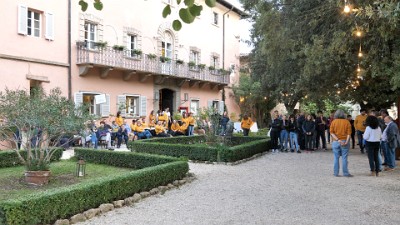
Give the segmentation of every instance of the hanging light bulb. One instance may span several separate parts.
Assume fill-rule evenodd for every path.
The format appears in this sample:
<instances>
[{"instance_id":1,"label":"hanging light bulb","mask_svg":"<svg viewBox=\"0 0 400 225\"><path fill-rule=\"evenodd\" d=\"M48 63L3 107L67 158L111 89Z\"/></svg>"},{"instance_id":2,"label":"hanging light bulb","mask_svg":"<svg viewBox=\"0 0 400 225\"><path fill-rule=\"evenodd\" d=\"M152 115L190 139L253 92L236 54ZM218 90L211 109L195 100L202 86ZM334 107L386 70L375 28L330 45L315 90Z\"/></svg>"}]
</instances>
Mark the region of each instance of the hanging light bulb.
<instances>
[{"instance_id":1,"label":"hanging light bulb","mask_svg":"<svg viewBox=\"0 0 400 225\"><path fill-rule=\"evenodd\" d=\"M356 31L356 36L359 37L363 36L362 35L362 32L359 30Z\"/></svg>"},{"instance_id":2,"label":"hanging light bulb","mask_svg":"<svg viewBox=\"0 0 400 225\"><path fill-rule=\"evenodd\" d=\"M358 57L362 58L360 57L363 57L363 55L361 47L361 42L360 44L358 56Z\"/></svg>"},{"instance_id":3,"label":"hanging light bulb","mask_svg":"<svg viewBox=\"0 0 400 225\"><path fill-rule=\"evenodd\" d=\"M361 72L361 69L359 63L357 67L357 72Z\"/></svg>"},{"instance_id":4,"label":"hanging light bulb","mask_svg":"<svg viewBox=\"0 0 400 225\"><path fill-rule=\"evenodd\" d=\"M348 0L344 0L345 4L344 9L344 13L350 13L351 10L349 5L347 1Z\"/></svg>"}]
</instances>

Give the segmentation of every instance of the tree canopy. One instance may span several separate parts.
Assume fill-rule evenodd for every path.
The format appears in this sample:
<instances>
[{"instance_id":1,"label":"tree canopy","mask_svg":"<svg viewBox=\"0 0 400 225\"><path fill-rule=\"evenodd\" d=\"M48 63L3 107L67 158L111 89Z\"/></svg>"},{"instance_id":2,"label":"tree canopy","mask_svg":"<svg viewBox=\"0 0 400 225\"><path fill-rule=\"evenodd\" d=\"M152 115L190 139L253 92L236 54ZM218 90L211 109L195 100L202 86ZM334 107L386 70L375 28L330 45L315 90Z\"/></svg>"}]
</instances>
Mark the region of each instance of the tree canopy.
<instances>
[{"instance_id":1,"label":"tree canopy","mask_svg":"<svg viewBox=\"0 0 400 225\"><path fill-rule=\"evenodd\" d=\"M251 16L254 23L251 33L251 42L255 47L251 55L252 59L250 64L252 80L261 84L264 96L268 96L278 102L284 102L291 112L297 102L307 100L316 102L326 100L334 102L352 101L378 108L387 107L395 101L400 92L400 39L396 38L400 36L399 23L399 4L381 0L352 1L354 10L349 15L343 12L344 2L333 0L288 0L284 1L274 0L270 1L258 0L241 0L245 9ZM357 57L361 50L364 57ZM361 31L361 36L357 36L357 31Z\"/></svg>"}]
</instances>

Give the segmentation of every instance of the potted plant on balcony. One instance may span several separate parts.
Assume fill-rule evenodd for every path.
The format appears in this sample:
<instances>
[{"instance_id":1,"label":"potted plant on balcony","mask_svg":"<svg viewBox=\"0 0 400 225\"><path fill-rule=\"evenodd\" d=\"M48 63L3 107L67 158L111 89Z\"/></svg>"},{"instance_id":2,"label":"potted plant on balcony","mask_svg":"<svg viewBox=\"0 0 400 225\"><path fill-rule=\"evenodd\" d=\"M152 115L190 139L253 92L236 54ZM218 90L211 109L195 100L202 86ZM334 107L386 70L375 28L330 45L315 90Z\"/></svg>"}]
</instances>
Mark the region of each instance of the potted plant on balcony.
<instances>
[{"instance_id":1,"label":"potted plant on balcony","mask_svg":"<svg viewBox=\"0 0 400 225\"><path fill-rule=\"evenodd\" d=\"M207 68L211 71L214 71L215 69L215 67L214 66L210 66Z\"/></svg>"},{"instance_id":2,"label":"potted plant on balcony","mask_svg":"<svg viewBox=\"0 0 400 225\"><path fill-rule=\"evenodd\" d=\"M200 70L204 70L206 66L205 64L199 64L198 67Z\"/></svg>"},{"instance_id":3,"label":"potted plant on balcony","mask_svg":"<svg viewBox=\"0 0 400 225\"><path fill-rule=\"evenodd\" d=\"M76 41L77 48L78 47L83 48L87 46L87 42L85 41Z\"/></svg>"},{"instance_id":4,"label":"potted plant on balcony","mask_svg":"<svg viewBox=\"0 0 400 225\"><path fill-rule=\"evenodd\" d=\"M100 41L98 42L94 42L94 46L100 48L98 49L103 49L107 46L107 42Z\"/></svg>"},{"instance_id":5,"label":"potted plant on balcony","mask_svg":"<svg viewBox=\"0 0 400 225\"><path fill-rule=\"evenodd\" d=\"M50 90L47 95L42 89L27 90L7 90L0 92L0 117L3 121L0 125L0 143L3 147L12 148L15 152L21 164L25 166L25 179L28 183L32 183L40 185L46 184L50 175L50 161L53 155L58 150L54 147L59 146L61 140L68 141L68 134L76 133L84 129L84 123L91 118L86 107L82 106L76 108L74 103L61 95L61 90L59 88Z\"/></svg>"},{"instance_id":6,"label":"potted plant on balcony","mask_svg":"<svg viewBox=\"0 0 400 225\"><path fill-rule=\"evenodd\" d=\"M147 57L148 59L153 60L157 58L157 55L153 54L148 54Z\"/></svg>"},{"instance_id":7,"label":"potted plant on balcony","mask_svg":"<svg viewBox=\"0 0 400 225\"><path fill-rule=\"evenodd\" d=\"M177 65L183 65L184 63L184 61L180 59L177 59L176 62Z\"/></svg>"},{"instance_id":8,"label":"potted plant on balcony","mask_svg":"<svg viewBox=\"0 0 400 225\"><path fill-rule=\"evenodd\" d=\"M222 68L220 69L219 70L220 75L225 75L229 74L229 71L226 70Z\"/></svg>"},{"instance_id":9,"label":"potted plant on balcony","mask_svg":"<svg viewBox=\"0 0 400 225\"><path fill-rule=\"evenodd\" d=\"M190 61L189 60L188 65L191 69L194 69L196 67L196 63L194 61Z\"/></svg>"},{"instance_id":10,"label":"potted plant on balcony","mask_svg":"<svg viewBox=\"0 0 400 225\"><path fill-rule=\"evenodd\" d=\"M132 55L137 56L141 56L142 55L142 51L139 49L132 49L131 52Z\"/></svg>"},{"instance_id":11,"label":"potted plant on balcony","mask_svg":"<svg viewBox=\"0 0 400 225\"><path fill-rule=\"evenodd\" d=\"M160 58L160 61L164 63L165 62L169 62L171 59L169 57L163 56L158 57Z\"/></svg>"},{"instance_id":12,"label":"potted plant on balcony","mask_svg":"<svg viewBox=\"0 0 400 225\"><path fill-rule=\"evenodd\" d=\"M114 50L119 51L123 51L125 48L125 46L119 45L114 45L113 48Z\"/></svg>"}]
</instances>

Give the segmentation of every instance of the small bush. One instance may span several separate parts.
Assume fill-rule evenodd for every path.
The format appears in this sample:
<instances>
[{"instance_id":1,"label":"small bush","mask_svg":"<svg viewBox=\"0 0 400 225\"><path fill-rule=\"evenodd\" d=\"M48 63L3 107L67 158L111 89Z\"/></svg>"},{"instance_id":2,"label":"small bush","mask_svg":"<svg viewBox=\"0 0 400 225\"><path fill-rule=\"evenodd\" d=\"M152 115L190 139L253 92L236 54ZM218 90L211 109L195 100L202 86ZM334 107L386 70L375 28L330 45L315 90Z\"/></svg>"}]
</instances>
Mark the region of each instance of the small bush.
<instances>
[{"instance_id":1,"label":"small bush","mask_svg":"<svg viewBox=\"0 0 400 225\"><path fill-rule=\"evenodd\" d=\"M4 151L0 151L0 168L10 167L14 166L18 166L22 165L22 164L18 157L16 152L13 150L6 150ZM61 159L63 152L63 148L56 148L53 155L51 159L51 161L58 161ZM26 158L26 151L24 150L20 150L21 156L24 158Z\"/></svg>"}]
</instances>

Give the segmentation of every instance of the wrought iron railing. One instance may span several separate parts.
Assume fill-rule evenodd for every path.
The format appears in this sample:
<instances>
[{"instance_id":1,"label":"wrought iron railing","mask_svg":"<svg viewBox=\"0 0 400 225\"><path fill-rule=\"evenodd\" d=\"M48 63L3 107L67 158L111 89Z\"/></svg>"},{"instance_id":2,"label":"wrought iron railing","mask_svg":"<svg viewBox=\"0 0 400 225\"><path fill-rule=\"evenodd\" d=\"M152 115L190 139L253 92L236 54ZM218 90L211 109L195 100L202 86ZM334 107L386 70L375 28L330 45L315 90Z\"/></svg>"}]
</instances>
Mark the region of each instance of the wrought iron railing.
<instances>
[{"instance_id":1,"label":"wrought iron railing","mask_svg":"<svg viewBox=\"0 0 400 225\"><path fill-rule=\"evenodd\" d=\"M111 47L97 47L94 49L89 49L84 45L77 45L77 64L91 64L106 67L118 68L124 70L132 70L151 73L153 74L166 75L181 78L225 84L229 84L229 74L223 70L212 70L208 68L200 68L197 66L189 66L187 63L183 63L179 60L170 60L163 58L155 57L151 54L136 54L132 51L128 50L118 50Z\"/></svg>"}]
</instances>

